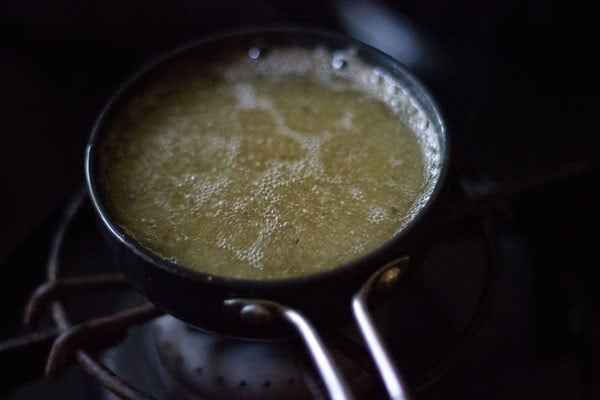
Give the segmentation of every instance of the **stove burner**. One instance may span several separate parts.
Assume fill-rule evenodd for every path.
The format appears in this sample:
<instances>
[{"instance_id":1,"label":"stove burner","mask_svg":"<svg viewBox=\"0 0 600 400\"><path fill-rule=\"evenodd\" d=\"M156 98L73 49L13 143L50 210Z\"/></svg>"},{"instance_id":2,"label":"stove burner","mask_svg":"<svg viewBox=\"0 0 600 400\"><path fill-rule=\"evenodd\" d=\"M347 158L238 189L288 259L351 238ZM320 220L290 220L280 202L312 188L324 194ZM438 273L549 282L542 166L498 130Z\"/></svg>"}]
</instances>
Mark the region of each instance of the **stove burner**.
<instances>
[{"instance_id":1,"label":"stove burner","mask_svg":"<svg viewBox=\"0 0 600 400\"><path fill-rule=\"evenodd\" d=\"M159 398L175 398L185 400L214 399L306 399L323 398L323 389L319 380L312 370L310 360L298 349L303 347L294 339L254 341L225 337L196 329L170 316L166 315L154 320L145 327L136 328L123 344L106 352L104 358L114 372L133 381L143 378L147 389ZM360 367L346 359L339 364L346 376L351 377L353 393L363 393L372 379ZM143 373L139 373L140 355L143 354ZM339 361L344 360L338 353Z\"/></svg>"},{"instance_id":2,"label":"stove burner","mask_svg":"<svg viewBox=\"0 0 600 400\"><path fill-rule=\"evenodd\" d=\"M270 342L254 342L238 341L209 334L188 326L170 316L157 317L160 313L112 272L117 270L116 264L106 256L107 250L92 223L93 217L84 190L74 198L56 235L48 269L49 281L39 287L33 302L34 308L39 305L37 301L52 301L52 315L61 334L55 342L48 364L51 372L56 372L72 353L86 371L119 397L127 399L178 398L182 399L293 398L327 398L323 386L299 341L293 339ZM478 245L469 240L458 246L458 253L465 251L473 257L470 267L464 266L463 272L481 279L482 284L465 291L465 303L458 308L473 308L471 320L458 319L441 309L431 297L432 288L424 281L419 283L419 272L414 276L414 280L375 313L384 340L390 347L391 353L416 394L425 392L455 367L457 362L468 353L478 332L485 322L498 278L499 264L494 227L490 220L486 220L482 237L486 246ZM385 398L385 393L354 326L348 326L339 331L326 333L326 343L335 349L334 357L344 376L352 384L351 391L359 398ZM448 264L448 249L457 249L454 243L434 250L422 270L435 269L435 275L445 276L439 264ZM418 325L408 326L403 321L416 321ZM115 398L106 391L104 397L110 399ZM451 279L442 283L451 286ZM96 293L87 293L92 287Z\"/></svg>"},{"instance_id":3,"label":"stove burner","mask_svg":"<svg viewBox=\"0 0 600 400\"><path fill-rule=\"evenodd\" d=\"M153 343L164 378L169 382L170 387L177 388L191 394L182 398L194 398L193 393L203 398L238 399L278 399L282 398L297 399L311 398L303 385L298 384L302 379L301 363L286 341L252 342L210 334L192 328L169 316L164 316L153 323Z\"/></svg>"}]
</instances>

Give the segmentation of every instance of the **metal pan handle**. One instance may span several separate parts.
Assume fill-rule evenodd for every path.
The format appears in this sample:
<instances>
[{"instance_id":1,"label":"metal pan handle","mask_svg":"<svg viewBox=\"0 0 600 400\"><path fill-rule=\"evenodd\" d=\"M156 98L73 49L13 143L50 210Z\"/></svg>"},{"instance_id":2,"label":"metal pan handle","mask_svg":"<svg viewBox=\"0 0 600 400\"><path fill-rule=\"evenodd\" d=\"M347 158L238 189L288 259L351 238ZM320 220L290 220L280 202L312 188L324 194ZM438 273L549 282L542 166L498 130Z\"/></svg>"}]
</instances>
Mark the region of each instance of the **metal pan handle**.
<instances>
[{"instance_id":1,"label":"metal pan handle","mask_svg":"<svg viewBox=\"0 0 600 400\"><path fill-rule=\"evenodd\" d=\"M332 400L350 400L353 398L347 384L336 367L332 357L316 330L310 322L302 313L289 307L273 301L258 299L241 299L237 298L224 301L226 306L235 307L239 307L240 311L240 317L246 322L255 324L259 324L275 318L279 318L284 320L291 324L298 332L303 340L324 382L327 392Z\"/></svg>"},{"instance_id":2,"label":"metal pan handle","mask_svg":"<svg viewBox=\"0 0 600 400\"><path fill-rule=\"evenodd\" d=\"M297 310L273 301L260 299L233 298L225 301L226 306L238 309L240 317L247 323L260 324L276 318L284 320L290 324L297 330L305 344L322 378L329 396L333 400L349 400L353 398L348 385L345 381L320 336L309 320ZM378 270L369 277L352 299L352 309L355 320L371 354L391 399L396 400L408 400L412 398L408 392L402 378L389 355L374 325L368 309L368 300L370 295L379 290L385 290L395 285L404 274L405 268L408 264L408 257L402 257L391 262Z\"/></svg>"},{"instance_id":3,"label":"metal pan handle","mask_svg":"<svg viewBox=\"0 0 600 400\"><path fill-rule=\"evenodd\" d=\"M408 391L405 383L389 354L374 324L368 309L368 300L370 295L377 290L387 290L396 285L404 274L408 263L408 257L402 257L391 262L373 273L354 296L352 302L352 309L355 320L387 390L390 399L397 400L409 400L413 398Z\"/></svg>"}]
</instances>

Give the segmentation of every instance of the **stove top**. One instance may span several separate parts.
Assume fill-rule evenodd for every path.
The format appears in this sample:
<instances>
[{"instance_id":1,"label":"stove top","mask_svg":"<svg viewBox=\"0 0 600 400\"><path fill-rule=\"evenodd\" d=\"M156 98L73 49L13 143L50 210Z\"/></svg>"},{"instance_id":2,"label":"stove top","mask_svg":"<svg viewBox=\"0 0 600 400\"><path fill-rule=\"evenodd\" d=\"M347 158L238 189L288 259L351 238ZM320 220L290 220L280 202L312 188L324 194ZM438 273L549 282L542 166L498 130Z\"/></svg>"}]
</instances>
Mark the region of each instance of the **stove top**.
<instances>
[{"instance_id":1,"label":"stove top","mask_svg":"<svg viewBox=\"0 0 600 400\"><path fill-rule=\"evenodd\" d=\"M297 4L263 1L226 5L216 1L174 2L168 6L151 1L141 6L108 1L101 4L69 6L50 1L43 6L7 0L0 5L0 49L3 61L0 70L1 125L0 174L5 195L0 199L0 276L4 284L1 292L0 367L3 377L0 394L10 399L75 398L110 398L110 394L73 359L56 379L44 379L41 374L48 341L55 336L48 311L40 315L37 346L14 353L5 347L30 333L21 322L26 300L37 286L45 282L49 249L69 203L82 182L83 147L97 113L116 87L145 61L176 44L224 29L263 24L291 24L337 30L377 46L406 63L430 88L449 122L452 150L451 186L459 203L455 223L448 224L425 264L380 312L394 356L418 399L467 398L594 399L600 397L598 293L593 273L598 264L594 249L600 199L593 183L599 182L600 124L597 65L593 58L593 13L583 6L537 1L513 2L438 1L433 5L410 1L399 4L384 1L308 2ZM69 268L84 266L91 272L115 272L115 265L101 250L85 199L73 233L78 245L69 248ZM78 318L100 317L128 305L146 304L137 292L125 286L98 299L89 294L70 301L67 307ZM114 339L108 350L91 352L114 368L116 358L128 358L131 345L161 318L131 329L127 335ZM309 364L292 382L306 381L313 398L323 394ZM490 212L493 223L496 270L481 223ZM363 365L356 382L364 382L363 393L381 395ZM237 378L237 384L264 385L275 388L275 378ZM336 352L342 359L355 346L338 338ZM146 387L147 374L128 377L135 386ZM162 398L161 388L150 388L151 395Z\"/></svg>"},{"instance_id":2,"label":"stove top","mask_svg":"<svg viewBox=\"0 0 600 400\"><path fill-rule=\"evenodd\" d=\"M49 374L59 380L43 380L19 387L9 398L34 398L45 395L57 387L59 391L87 381L64 373L67 354L78 361L83 369L126 397L131 384L153 398L207 399L272 398L325 399L323 388L301 343L293 338L257 342L228 338L198 330L157 311L118 274L118 267L97 228L93 210L83 189L70 201L54 235L48 262L49 284L41 284L36 292L37 305L59 300L50 308L54 323L41 322L37 331L53 325L82 339L57 340L62 350L54 348L48 368ZM502 245L492 223L469 221L467 234L455 232L456 225L442 234L418 272L375 313L375 319L392 354L416 393L426 393L455 370L457 364L469 358L474 345L492 318L493 306L500 284L500 249ZM356 329L351 323L338 331L326 332L326 341L334 350L335 358L358 398L386 398ZM94 397L113 398L103 385L89 385ZM106 370L118 375L121 379L116 382L106 378ZM39 313L39 307L29 307L29 317ZM35 360L40 364L45 361L45 354ZM123 338L126 327L132 328ZM59 286L51 283L58 278Z\"/></svg>"}]
</instances>

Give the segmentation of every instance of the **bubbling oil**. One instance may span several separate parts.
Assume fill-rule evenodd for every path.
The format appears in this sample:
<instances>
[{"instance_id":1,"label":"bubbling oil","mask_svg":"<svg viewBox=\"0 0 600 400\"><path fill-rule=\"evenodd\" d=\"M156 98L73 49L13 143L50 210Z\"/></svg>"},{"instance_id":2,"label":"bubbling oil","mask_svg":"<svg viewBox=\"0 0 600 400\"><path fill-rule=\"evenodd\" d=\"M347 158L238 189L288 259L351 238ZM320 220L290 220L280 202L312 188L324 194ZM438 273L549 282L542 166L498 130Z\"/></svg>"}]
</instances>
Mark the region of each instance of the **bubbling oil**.
<instances>
[{"instance_id":1,"label":"bubbling oil","mask_svg":"<svg viewBox=\"0 0 600 400\"><path fill-rule=\"evenodd\" d=\"M160 256L190 269L213 275L258 280L296 277L332 269L374 251L398 233L419 209L428 189L428 163L417 128L427 124L418 108L411 104L390 78L352 58L352 51L332 54L323 49L277 48L259 57L260 49L252 48L248 54L235 54L211 62L196 60L177 63L165 69L114 112L100 146L100 179L102 195L114 220L141 245ZM401 112L412 106L413 112Z\"/></svg>"}]
</instances>

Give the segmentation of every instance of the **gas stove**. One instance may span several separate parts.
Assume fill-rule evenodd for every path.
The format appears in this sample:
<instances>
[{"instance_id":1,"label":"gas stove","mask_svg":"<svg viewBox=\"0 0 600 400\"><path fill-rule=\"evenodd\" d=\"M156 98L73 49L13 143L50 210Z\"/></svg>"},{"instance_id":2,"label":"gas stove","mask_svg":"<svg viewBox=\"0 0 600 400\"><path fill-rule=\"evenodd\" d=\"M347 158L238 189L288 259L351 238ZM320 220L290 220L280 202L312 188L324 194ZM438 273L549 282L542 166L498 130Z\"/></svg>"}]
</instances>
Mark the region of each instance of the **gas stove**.
<instances>
[{"instance_id":1,"label":"gas stove","mask_svg":"<svg viewBox=\"0 0 600 400\"><path fill-rule=\"evenodd\" d=\"M226 337L199 330L162 313L135 291L119 273L117 264L100 236L85 190L81 190L71 200L55 231L47 266L47 280L38 287L27 308L26 319L32 325L44 306L48 306L52 321L19 339L5 342L3 352L14 357L50 339L54 342L47 360L43 355L37 362L45 365L45 374L59 380L41 381L41 387L26 385L15 392L11 398L30 398L48 393L48 387L72 379L63 375L71 359L100 384L93 391L95 397L114 399L113 392L125 398L232 399L269 398L326 399L324 389L299 340L295 338L256 341ZM467 235L446 231L430 252L423 266L407 285L376 311L375 317L385 341L417 393L424 393L454 370L457 364L469 355L477 338L492 316L492 302L498 290L501 268L500 243L493 221L487 218L469 220L461 215L460 222L470 224ZM324 336L334 351L337 364L359 398L386 398L355 327L349 325Z\"/></svg>"},{"instance_id":2,"label":"gas stove","mask_svg":"<svg viewBox=\"0 0 600 400\"><path fill-rule=\"evenodd\" d=\"M110 2L88 8L46 9L9 2L2 4L0 49L6 55L0 81L7 89L0 94L9 128L2 151L4 195L0 246L1 308L4 322L0 328L0 366L3 376L0 393L8 399L147 399L328 398L318 375L299 338L255 342L222 337L193 328L156 309L123 278L100 237L89 201L81 186L83 146L99 109L120 82L146 60L177 43L219 30L261 24L307 25L339 31L375 45L406 63L430 88L449 122L451 144L450 201L445 222L423 264L374 315L388 347L416 399L477 398L598 399L599 301L592 276L597 263L594 250L599 198L592 182L599 182L599 99L594 64L589 56L591 16L584 8L539 2L498 2L484 6L471 1L437 2L435 11L418 2L304 2L300 5L261 1L229 8L211 1L175 3L170 9L152 2L142 9ZM323 335L356 398L386 399L382 385L353 325ZM21 323L28 301L35 292L29 311L30 328Z\"/></svg>"}]
</instances>

